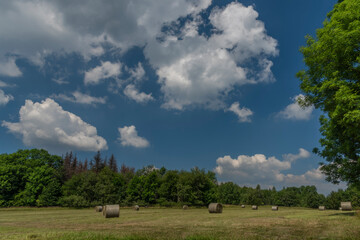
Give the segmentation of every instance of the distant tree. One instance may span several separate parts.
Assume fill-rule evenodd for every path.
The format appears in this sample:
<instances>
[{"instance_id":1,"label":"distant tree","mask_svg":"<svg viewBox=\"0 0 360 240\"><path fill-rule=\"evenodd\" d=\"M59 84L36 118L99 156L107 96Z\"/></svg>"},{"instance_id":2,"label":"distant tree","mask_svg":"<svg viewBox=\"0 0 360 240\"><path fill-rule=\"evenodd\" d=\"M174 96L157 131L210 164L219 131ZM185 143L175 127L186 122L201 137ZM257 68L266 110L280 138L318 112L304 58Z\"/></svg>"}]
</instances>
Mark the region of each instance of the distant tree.
<instances>
[{"instance_id":1,"label":"distant tree","mask_svg":"<svg viewBox=\"0 0 360 240\"><path fill-rule=\"evenodd\" d=\"M94 156L90 164L91 168L91 170L97 173L98 173L105 167L105 163L101 157L101 154L99 150Z\"/></svg>"},{"instance_id":2,"label":"distant tree","mask_svg":"<svg viewBox=\"0 0 360 240\"><path fill-rule=\"evenodd\" d=\"M306 97L301 103L304 106L312 104L317 108L322 110L325 114L320 117L320 131L323 137L320 141L322 149L315 148L314 152L324 158L327 163L321 163L321 171L327 176L326 180L335 183L343 181L360 185L360 68L360 0L344 0L338 2L325 20L323 28L317 30L317 38L307 36L307 45L301 48L305 63L308 68L306 71L300 71L296 76L302 81L300 86Z\"/></svg>"},{"instance_id":3,"label":"distant tree","mask_svg":"<svg viewBox=\"0 0 360 240\"><path fill-rule=\"evenodd\" d=\"M218 192L219 202L226 204L239 204L241 200L241 198L240 187L232 182L227 182L225 183L221 183L218 187Z\"/></svg>"},{"instance_id":4,"label":"distant tree","mask_svg":"<svg viewBox=\"0 0 360 240\"><path fill-rule=\"evenodd\" d=\"M162 175L161 184L158 191L159 192L159 196L162 200L164 202L177 202L178 200L178 195L177 186L179 178L178 171L174 170L169 170L171 171L166 171L166 172L163 176ZM161 173L161 168L160 170L160 175Z\"/></svg>"},{"instance_id":5,"label":"distant tree","mask_svg":"<svg viewBox=\"0 0 360 240\"><path fill-rule=\"evenodd\" d=\"M118 170L116 160L113 154L112 154L109 160L109 164L108 164L110 169L114 172L118 172Z\"/></svg>"}]
</instances>

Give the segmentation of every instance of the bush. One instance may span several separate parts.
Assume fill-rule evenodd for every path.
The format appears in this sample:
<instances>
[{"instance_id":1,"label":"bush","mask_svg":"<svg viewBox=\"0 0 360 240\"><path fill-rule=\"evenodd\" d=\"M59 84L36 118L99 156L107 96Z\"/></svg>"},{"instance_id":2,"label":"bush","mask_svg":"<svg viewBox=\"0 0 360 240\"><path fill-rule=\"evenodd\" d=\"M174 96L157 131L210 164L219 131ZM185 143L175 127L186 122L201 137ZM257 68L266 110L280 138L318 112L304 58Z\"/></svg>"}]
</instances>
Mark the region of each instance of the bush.
<instances>
[{"instance_id":1,"label":"bush","mask_svg":"<svg viewBox=\"0 0 360 240\"><path fill-rule=\"evenodd\" d=\"M75 195L71 195L69 196L63 197L59 200L59 204L64 207L70 207L81 208L90 207L91 204L85 200L82 196Z\"/></svg>"}]
</instances>

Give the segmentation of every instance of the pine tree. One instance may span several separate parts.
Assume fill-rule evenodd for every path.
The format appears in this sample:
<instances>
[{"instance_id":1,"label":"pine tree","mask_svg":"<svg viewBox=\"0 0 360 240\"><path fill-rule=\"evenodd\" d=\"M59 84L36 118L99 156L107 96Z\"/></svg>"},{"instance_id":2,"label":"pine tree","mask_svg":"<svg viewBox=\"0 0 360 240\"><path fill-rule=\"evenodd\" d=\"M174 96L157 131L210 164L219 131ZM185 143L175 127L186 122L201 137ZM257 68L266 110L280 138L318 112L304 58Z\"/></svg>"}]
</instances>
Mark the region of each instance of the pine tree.
<instances>
[{"instance_id":1,"label":"pine tree","mask_svg":"<svg viewBox=\"0 0 360 240\"><path fill-rule=\"evenodd\" d=\"M109 160L109 168L114 172L118 172L118 170L116 160L113 154L112 154Z\"/></svg>"}]
</instances>

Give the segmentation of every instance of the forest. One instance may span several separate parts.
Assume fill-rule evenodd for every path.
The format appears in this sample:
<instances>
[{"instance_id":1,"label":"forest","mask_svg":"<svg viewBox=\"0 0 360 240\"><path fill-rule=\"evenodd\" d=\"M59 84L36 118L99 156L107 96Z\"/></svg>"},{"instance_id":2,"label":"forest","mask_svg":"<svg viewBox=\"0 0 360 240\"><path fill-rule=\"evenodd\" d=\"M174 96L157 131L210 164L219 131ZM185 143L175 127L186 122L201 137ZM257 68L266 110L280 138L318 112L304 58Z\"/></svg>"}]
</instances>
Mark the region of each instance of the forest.
<instances>
[{"instance_id":1,"label":"forest","mask_svg":"<svg viewBox=\"0 0 360 240\"><path fill-rule=\"evenodd\" d=\"M194 167L190 171L182 170L169 170L164 167L158 168L147 166L137 170L123 164L118 168L116 159L113 154L109 159L102 157L98 151L91 160L80 161L73 153L67 153L63 156L53 155L42 149L31 149L29 150L19 150L13 154L0 154L0 207L23 206L34 206L38 207L57 206L81 208L109 204L119 204L123 206L131 206L135 204L142 206L150 206L154 205L168 207L179 207L185 204L198 207L205 206L212 202L219 202L226 204L272 205L316 208L320 205L325 205L327 209L337 209L342 201L351 201L354 207L360 207L360 190L355 186L350 186L345 190L340 189L336 192L332 192L327 196L318 193L315 186L287 187L277 191L274 187L270 189L261 189L260 184L253 188L239 185L232 182L219 183L214 172Z\"/></svg>"}]
</instances>

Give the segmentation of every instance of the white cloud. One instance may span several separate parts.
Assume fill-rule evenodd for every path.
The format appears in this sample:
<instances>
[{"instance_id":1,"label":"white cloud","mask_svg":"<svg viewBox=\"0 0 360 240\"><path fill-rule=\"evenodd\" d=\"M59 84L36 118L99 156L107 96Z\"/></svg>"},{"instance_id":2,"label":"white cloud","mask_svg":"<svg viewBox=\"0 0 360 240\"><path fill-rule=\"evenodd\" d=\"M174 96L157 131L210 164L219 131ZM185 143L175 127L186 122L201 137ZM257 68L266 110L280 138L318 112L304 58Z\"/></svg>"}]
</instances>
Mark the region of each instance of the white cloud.
<instances>
[{"instance_id":1,"label":"white cloud","mask_svg":"<svg viewBox=\"0 0 360 240\"><path fill-rule=\"evenodd\" d=\"M299 150L299 154L284 154L284 160L282 161L274 157L267 157L262 154L256 154L253 156L240 155L234 159L229 156L220 157L216 161L217 165L214 170L217 174L220 180L227 181L232 181L240 185L250 186L255 187L258 183L264 188L272 186L281 187L288 186L315 185L320 192L327 193L336 188L333 184L327 183L324 176L319 169L310 169L303 174L297 175L288 173L284 173L284 171L291 171L292 162L300 158L306 158L310 157L309 152L301 148Z\"/></svg>"},{"instance_id":2,"label":"white cloud","mask_svg":"<svg viewBox=\"0 0 360 240\"><path fill-rule=\"evenodd\" d=\"M121 63L112 63L108 61L106 61L101 63L101 65L89 70L90 71L85 72L84 83L87 84L91 84L95 85L100 83L100 79L101 80L108 78L115 78L119 75L121 74Z\"/></svg>"},{"instance_id":3,"label":"white cloud","mask_svg":"<svg viewBox=\"0 0 360 240\"><path fill-rule=\"evenodd\" d=\"M138 136L137 130L136 130L135 126L131 125L132 126L125 126L122 128L118 128L118 129L120 136L118 139L124 147L125 146L132 146L138 148L144 148L149 146L149 143L145 138Z\"/></svg>"},{"instance_id":4,"label":"white cloud","mask_svg":"<svg viewBox=\"0 0 360 240\"><path fill-rule=\"evenodd\" d=\"M299 105L297 101L298 101L299 97L300 99L304 99L304 95L300 94L291 99L293 100L293 103L289 105L282 111L277 114L277 117L284 118L282 119L302 120L309 120L314 109L314 106L306 107L304 108Z\"/></svg>"},{"instance_id":5,"label":"white cloud","mask_svg":"<svg viewBox=\"0 0 360 240\"><path fill-rule=\"evenodd\" d=\"M299 159L304 158L309 158L311 153L306 150L302 148L300 148L298 154L285 154L283 155L283 159L287 161L293 162Z\"/></svg>"},{"instance_id":6,"label":"white cloud","mask_svg":"<svg viewBox=\"0 0 360 240\"><path fill-rule=\"evenodd\" d=\"M106 102L106 98L104 97L94 97L87 94L82 93L78 91L76 91L70 94L73 96L68 96L63 94L55 95L52 96L52 97L63 100L76 103L93 105L100 104L105 104Z\"/></svg>"},{"instance_id":7,"label":"white cloud","mask_svg":"<svg viewBox=\"0 0 360 240\"><path fill-rule=\"evenodd\" d=\"M130 74L130 79L132 79L136 81L140 81L144 79L145 75L145 71L141 63L139 62L137 67L133 69L130 69L128 70Z\"/></svg>"},{"instance_id":8,"label":"white cloud","mask_svg":"<svg viewBox=\"0 0 360 240\"><path fill-rule=\"evenodd\" d=\"M209 37L199 34L197 27L203 22L194 17L194 21L186 23L178 35L172 33L162 33L163 42L151 41L146 45L145 54L157 72L165 101L163 108L182 110L189 106L201 106L213 109L224 108L223 100L232 89L245 84L254 84L260 82L269 82L274 81L271 71L272 62L268 58L277 55L277 41L267 35L264 25L261 21L257 20L258 14L251 6L246 7L239 3L231 3L224 8L213 10L210 16L210 22L215 29L213 34Z\"/></svg>"},{"instance_id":9,"label":"white cloud","mask_svg":"<svg viewBox=\"0 0 360 240\"><path fill-rule=\"evenodd\" d=\"M232 111L234 113L238 116L239 122L251 122L251 121L250 117L254 114L253 113L250 109L243 107L244 108L240 108L240 104L238 102L234 102L230 107L228 110L228 111Z\"/></svg>"},{"instance_id":10,"label":"white cloud","mask_svg":"<svg viewBox=\"0 0 360 240\"><path fill-rule=\"evenodd\" d=\"M8 87L13 87L17 85L13 84L9 84L0 80L0 86L1 88Z\"/></svg>"},{"instance_id":11,"label":"white cloud","mask_svg":"<svg viewBox=\"0 0 360 240\"><path fill-rule=\"evenodd\" d=\"M3 75L11 77L18 77L22 75L22 73L18 67L15 62L16 59L15 58L11 58L7 59L3 58L1 62L0 60L0 75ZM1 57L0 59L1 61Z\"/></svg>"},{"instance_id":12,"label":"white cloud","mask_svg":"<svg viewBox=\"0 0 360 240\"><path fill-rule=\"evenodd\" d=\"M10 95L6 95L3 90L0 89L0 106L2 105L6 105L9 101L14 100L14 97L13 96L9 94Z\"/></svg>"},{"instance_id":13,"label":"white cloud","mask_svg":"<svg viewBox=\"0 0 360 240\"><path fill-rule=\"evenodd\" d=\"M60 85L68 84L71 82L64 80L65 79L61 77L59 78L53 78L52 81Z\"/></svg>"},{"instance_id":14,"label":"white cloud","mask_svg":"<svg viewBox=\"0 0 360 240\"><path fill-rule=\"evenodd\" d=\"M0 41L0 63L8 53L27 58L40 66L48 53L60 51L81 53L86 60L93 56L99 56L105 53L105 45L111 45L122 53L134 46L143 47L145 56L157 73L164 101L163 108L182 110L192 106L214 109L225 108L224 100L230 91L241 85L275 81L271 71L272 62L270 58L278 54L277 41L266 34L265 24L258 19L258 14L251 5L247 7L235 1L223 8L213 8L208 22L200 12L211 6L212 0L181 0L177 1L169 0L146 1L140 0L131 0L115 1L105 4L101 1L90 1L85 4L81 1L69 3L61 0L47 1L41 0L16 1L0 2L0 32L4 33ZM98 84L103 78L116 78L121 72L121 68L108 62L85 73L84 84ZM130 74L131 78L140 80L144 73L141 65ZM201 24L206 24L214 28L209 36L199 32ZM188 17L185 25L178 20L182 17ZM163 26L170 26L169 31L163 31ZM113 91L117 91L113 86L109 86Z\"/></svg>"},{"instance_id":15,"label":"white cloud","mask_svg":"<svg viewBox=\"0 0 360 240\"><path fill-rule=\"evenodd\" d=\"M2 35L0 42L0 62L6 63L6 54L16 55L30 59L33 63L41 66L47 54L58 51L77 52L83 55L85 59L104 54L104 50L101 45L104 42L113 44L125 51L133 46L144 46L149 38L154 37L161 29L164 22L170 22L189 14L196 14L210 5L211 0L190 1L184 0L179 1L165 0L150 1L134 0L113 1L105 3L101 1L90 1L85 4L81 1L71 2L71 3L61 0L48 1L42 0L14 0L12 1L0 1L0 31ZM12 64L13 71L7 69L2 73L11 76L17 76L21 73L17 70L17 66Z\"/></svg>"},{"instance_id":16,"label":"white cloud","mask_svg":"<svg viewBox=\"0 0 360 240\"><path fill-rule=\"evenodd\" d=\"M146 102L154 100L155 99L151 96L151 92L150 94L147 94L143 92L139 93L139 92L135 87L134 85L130 84L124 89L124 94L131 99L137 102L138 103L146 103Z\"/></svg>"},{"instance_id":17,"label":"white cloud","mask_svg":"<svg viewBox=\"0 0 360 240\"><path fill-rule=\"evenodd\" d=\"M23 143L27 146L32 147L44 148L50 151L57 152L59 153L72 150L93 151L107 149L107 144L105 139L97 135L97 131L95 127L85 122L79 117L72 113L64 110L61 106L52 99L48 98L40 103L35 101L35 103L30 100L26 100L25 105L21 107L19 114L20 114L20 121L15 123L3 121L1 126L8 128L11 133L18 135L22 138Z\"/></svg>"}]
</instances>

